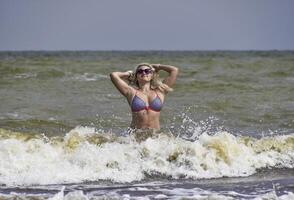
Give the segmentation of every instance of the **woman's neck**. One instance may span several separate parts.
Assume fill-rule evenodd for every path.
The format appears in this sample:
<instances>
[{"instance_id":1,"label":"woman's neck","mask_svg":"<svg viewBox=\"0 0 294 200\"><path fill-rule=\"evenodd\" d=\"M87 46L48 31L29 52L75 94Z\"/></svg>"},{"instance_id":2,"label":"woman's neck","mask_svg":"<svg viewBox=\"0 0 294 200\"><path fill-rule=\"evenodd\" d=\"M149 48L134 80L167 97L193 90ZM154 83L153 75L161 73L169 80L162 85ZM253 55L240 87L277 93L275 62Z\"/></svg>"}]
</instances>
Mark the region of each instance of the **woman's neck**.
<instances>
[{"instance_id":1,"label":"woman's neck","mask_svg":"<svg viewBox=\"0 0 294 200\"><path fill-rule=\"evenodd\" d=\"M147 83L139 83L139 90L143 91L144 92L149 92L151 87L150 86L150 82L145 82Z\"/></svg>"}]
</instances>

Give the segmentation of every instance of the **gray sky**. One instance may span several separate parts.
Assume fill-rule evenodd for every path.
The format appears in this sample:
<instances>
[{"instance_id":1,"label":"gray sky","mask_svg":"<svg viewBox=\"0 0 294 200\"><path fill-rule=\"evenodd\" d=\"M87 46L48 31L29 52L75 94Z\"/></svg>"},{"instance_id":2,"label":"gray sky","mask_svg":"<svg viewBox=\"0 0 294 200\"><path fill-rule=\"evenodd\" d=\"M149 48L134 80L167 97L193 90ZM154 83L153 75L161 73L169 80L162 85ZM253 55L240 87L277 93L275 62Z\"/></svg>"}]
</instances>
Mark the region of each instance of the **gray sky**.
<instances>
[{"instance_id":1,"label":"gray sky","mask_svg":"<svg viewBox=\"0 0 294 200\"><path fill-rule=\"evenodd\" d=\"M294 50L294 0L0 0L0 50L222 50L269 50L273 49L284 50Z\"/></svg>"}]
</instances>

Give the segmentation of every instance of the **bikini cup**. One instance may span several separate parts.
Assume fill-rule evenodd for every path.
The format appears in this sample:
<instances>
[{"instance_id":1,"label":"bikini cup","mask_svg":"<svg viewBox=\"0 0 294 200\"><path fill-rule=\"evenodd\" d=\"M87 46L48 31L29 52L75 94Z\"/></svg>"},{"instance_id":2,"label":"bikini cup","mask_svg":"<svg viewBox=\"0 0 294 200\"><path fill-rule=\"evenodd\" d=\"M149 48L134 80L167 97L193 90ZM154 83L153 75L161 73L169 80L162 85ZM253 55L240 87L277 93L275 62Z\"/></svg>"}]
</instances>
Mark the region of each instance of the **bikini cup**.
<instances>
[{"instance_id":1,"label":"bikini cup","mask_svg":"<svg viewBox=\"0 0 294 200\"><path fill-rule=\"evenodd\" d=\"M160 111L163 105L162 101L161 100L158 95L149 103L149 106L146 106L146 104L136 93L132 100L131 104L131 108L132 112L138 112L145 109L146 110L152 110L158 112Z\"/></svg>"}]
</instances>

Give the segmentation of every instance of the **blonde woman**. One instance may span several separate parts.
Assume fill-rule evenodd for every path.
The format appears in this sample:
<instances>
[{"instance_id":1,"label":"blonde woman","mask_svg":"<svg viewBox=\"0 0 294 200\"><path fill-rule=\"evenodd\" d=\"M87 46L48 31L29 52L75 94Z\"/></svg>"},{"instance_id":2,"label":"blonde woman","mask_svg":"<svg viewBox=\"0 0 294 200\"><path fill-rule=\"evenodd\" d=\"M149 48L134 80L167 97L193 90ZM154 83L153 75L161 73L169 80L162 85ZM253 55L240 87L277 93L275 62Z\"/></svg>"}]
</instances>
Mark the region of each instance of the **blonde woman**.
<instances>
[{"instance_id":1,"label":"blonde woman","mask_svg":"<svg viewBox=\"0 0 294 200\"><path fill-rule=\"evenodd\" d=\"M110 75L112 81L121 94L125 96L131 108L132 114L132 121L130 127L134 129L147 129L160 130L160 124L159 120L160 116L160 112L162 108L165 96L167 92L172 91L172 87L176 80L178 73L178 68L169 65L155 64L141 63L136 67L135 71L119 72L112 72ZM162 82L159 79L159 70L167 71L168 75Z\"/></svg>"}]
</instances>

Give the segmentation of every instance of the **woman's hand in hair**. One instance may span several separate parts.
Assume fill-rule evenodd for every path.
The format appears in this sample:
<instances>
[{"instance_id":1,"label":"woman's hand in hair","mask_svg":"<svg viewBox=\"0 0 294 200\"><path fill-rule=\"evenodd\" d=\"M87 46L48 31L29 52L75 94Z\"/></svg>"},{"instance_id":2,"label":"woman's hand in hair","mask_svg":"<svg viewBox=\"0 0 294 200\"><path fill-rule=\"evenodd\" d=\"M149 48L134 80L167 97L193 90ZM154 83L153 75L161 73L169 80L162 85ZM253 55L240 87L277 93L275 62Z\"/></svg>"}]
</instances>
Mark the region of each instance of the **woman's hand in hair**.
<instances>
[{"instance_id":1,"label":"woman's hand in hair","mask_svg":"<svg viewBox=\"0 0 294 200\"><path fill-rule=\"evenodd\" d=\"M160 69L160 64L151 64L151 65L155 70L155 72L158 72Z\"/></svg>"}]
</instances>

